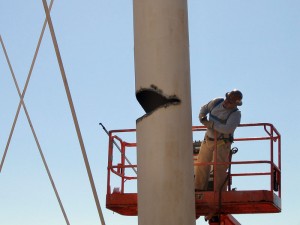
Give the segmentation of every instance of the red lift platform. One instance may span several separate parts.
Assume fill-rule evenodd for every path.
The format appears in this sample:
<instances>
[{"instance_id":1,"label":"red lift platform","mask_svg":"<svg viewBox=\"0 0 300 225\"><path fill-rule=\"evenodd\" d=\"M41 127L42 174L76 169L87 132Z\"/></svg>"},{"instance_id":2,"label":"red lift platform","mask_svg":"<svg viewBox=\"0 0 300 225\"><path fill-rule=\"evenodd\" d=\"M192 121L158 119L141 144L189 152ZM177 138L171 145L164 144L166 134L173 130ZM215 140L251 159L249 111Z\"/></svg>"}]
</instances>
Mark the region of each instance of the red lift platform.
<instances>
[{"instance_id":1,"label":"red lift platform","mask_svg":"<svg viewBox=\"0 0 300 225\"><path fill-rule=\"evenodd\" d=\"M273 125L269 123L257 123L255 124L240 124L235 133L236 137L232 146L239 145L240 150L238 156L234 156L229 163L227 191L217 192L212 189L208 191L195 193L195 200L196 217L203 216L213 213L216 213L225 225L234 225L239 224L230 214L276 213L281 212L281 137L279 133ZM133 216L137 216L137 171L136 156L135 129L129 129L125 130L115 130L109 131L108 164L106 207L111 210L122 215ZM202 139L206 130L205 126L192 126L193 138L199 137ZM194 159L196 159L197 152L195 150L200 142L194 141ZM214 165L219 164L215 162L206 164ZM238 186L232 189L233 184ZM235 158L241 158L242 160L235 160ZM194 165L202 165L195 162ZM133 190L133 192L127 192L127 190ZM110 187L114 185L113 191ZM213 174L211 180L213 184ZM216 223L208 222L212 225ZM247 160L243 160L244 156ZM133 163L129 161L133 159Z\"/></svg>"}]
</instances>

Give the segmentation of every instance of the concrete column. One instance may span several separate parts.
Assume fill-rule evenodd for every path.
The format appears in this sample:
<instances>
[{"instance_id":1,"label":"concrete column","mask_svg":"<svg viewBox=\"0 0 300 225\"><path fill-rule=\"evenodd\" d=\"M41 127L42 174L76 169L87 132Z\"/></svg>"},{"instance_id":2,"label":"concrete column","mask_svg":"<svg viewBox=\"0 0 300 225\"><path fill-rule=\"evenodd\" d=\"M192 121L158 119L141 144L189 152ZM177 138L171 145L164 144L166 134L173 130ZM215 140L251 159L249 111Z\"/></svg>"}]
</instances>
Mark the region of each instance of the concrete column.
<instances>
[{"instance_id":1,"label":"concrete column","mask_svg":"<svg viewBox=\"0 0 300 225\"><path fill-rule=\"evenodd\" d=\"M190 88L189 53L187 4L187 0L134 0L134 28L135 52L136 98L147 113L137 120L137 143L138 183L138 225L195 225L195 206L193 172L191 103Z\"/></svg>"}]
</instances>

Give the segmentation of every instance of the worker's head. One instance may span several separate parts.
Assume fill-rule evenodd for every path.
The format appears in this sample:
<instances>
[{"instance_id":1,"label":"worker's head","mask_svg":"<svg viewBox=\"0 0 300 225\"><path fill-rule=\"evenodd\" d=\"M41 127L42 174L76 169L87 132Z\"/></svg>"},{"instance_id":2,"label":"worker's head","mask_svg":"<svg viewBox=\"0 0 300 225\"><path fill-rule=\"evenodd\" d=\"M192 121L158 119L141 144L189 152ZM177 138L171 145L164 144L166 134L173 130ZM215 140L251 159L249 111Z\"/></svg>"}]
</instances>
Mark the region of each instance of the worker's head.
<instances>
[{"instance_id":1,"label":"worker's head","mask_svg":"<svg viewBox=\"0 0 300 225\"><path fill-rule=\"evenodd\" d=\"M225 101L229 104L232 104L230 105L237 107L235 106L240 106L242 105L242 101L243 95L240 90L235 89L230 92L228 92L226 93L226 97Z\"/></svg>"}]
</instances>

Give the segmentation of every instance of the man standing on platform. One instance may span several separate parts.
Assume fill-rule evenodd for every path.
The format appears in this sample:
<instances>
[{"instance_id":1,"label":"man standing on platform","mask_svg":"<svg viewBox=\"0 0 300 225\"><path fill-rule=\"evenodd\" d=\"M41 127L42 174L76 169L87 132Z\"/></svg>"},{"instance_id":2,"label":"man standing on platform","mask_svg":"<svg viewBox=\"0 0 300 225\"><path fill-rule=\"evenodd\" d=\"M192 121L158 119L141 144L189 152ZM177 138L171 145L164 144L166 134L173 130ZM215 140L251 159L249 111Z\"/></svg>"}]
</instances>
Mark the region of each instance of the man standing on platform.
<instances>
[{"instance_id":1,"label":"man standing on platform","mask_svg":"<svg viewBox=\"0 0 300 225\"><path fill-rule=\"evenodd\" d=\"M208 163L213 161L214 150L217 149L217 157L216 161L220 163L229 161L229 156L233 139L233 135L236 128L240 123L241 119L241 111L236 107L242 105L242 101L243 95L239 90L235 89L225 94L226 98L216 98L201 107L199 115L200 122L207 127L204 139L201 145L197 159L197 163ZM209 165L200 165L195 167L195 191L206 191L208 187L208 183L211 166ZM214 176L215 191L225 190L226 186L225 185L227 178L227 173L228 165L217 165ZM215 143L218 145L215 149ZM209 114L209 120L207 117Z\"/></svg>"}]
</instances>

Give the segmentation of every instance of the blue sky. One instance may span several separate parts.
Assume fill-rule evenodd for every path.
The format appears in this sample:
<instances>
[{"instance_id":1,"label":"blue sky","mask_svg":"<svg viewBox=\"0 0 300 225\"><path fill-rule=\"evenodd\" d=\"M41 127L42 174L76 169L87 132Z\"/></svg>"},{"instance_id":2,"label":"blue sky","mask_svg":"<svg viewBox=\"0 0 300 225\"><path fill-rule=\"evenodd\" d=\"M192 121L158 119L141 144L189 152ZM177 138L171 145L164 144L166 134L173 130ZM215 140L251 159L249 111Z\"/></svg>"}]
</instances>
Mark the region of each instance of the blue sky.
<instances>
[{"instance_id":1,"label":"blue sky","mask_svg":"<svg viewBox=\"0 0 300 225\"><path fill-rule=\"evenodd\" d=\"M239 0L217 1L189 0L189 28L192 108L193 124L199 125L197 116L201 105L215 97L222 96L231 89L238 88L244 93L244 103L242 107L242 123L268 122L274 124L282 136L282 196L283 208L281 214L240 215L236 217L243 225L262 225L270 222L274 225L291 224L300 225L297 188L300 184L297 172L300 168L298 161L298 132L300 107L298 103L300 78L299 79L300 65L300 2L296 0L263 0L243 1ZM58 42L86 149L89 159L105 220L107 225L129 224L133 225L137 224L137 217L124 217L105 209L107 150L107 137L98 124L102 122L109 129L135 128L136 119L145 114L135 98L134 55L132 1L115 1L93 0L85 1L55 0L51 14ZM47 26L25 98L25 103L71 224L100 224L77 138L49 31ZM21 109L3 169L0 175L0 209L1 225L30 225L65 224L64 220L41 159L23 109ZM24 86L45 16L42 1L0 0L0 32L21 90ZM2 157L19 101L19 97L14 85L2 48L0 54L0 153ZM244 154L250 158L257 153L257 149L245 147ZM200 217L196 225L206 224Z\"/></svg>"}]
</instances>

